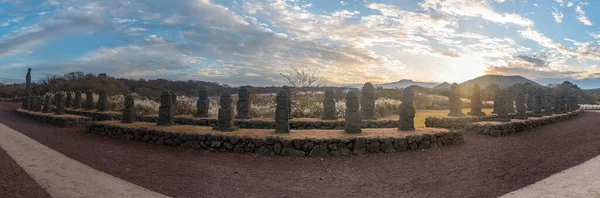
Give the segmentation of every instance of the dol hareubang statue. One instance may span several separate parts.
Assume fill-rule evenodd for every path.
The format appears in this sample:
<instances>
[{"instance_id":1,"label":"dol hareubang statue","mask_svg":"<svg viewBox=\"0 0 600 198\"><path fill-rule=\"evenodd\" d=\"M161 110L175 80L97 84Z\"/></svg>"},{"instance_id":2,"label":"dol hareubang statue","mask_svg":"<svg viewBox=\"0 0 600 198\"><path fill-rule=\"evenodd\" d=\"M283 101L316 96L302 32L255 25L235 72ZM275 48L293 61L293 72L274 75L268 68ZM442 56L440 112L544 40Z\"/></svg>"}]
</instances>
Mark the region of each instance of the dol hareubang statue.
<instances>
[{"instance_id":1,"label":"dol hareubang statue","mask_svg":"<svg viewBox=\"0 0 600 198\"><path fill-rule=\"evenodd\" d=\"M409 87L404 89L402 101L399 108L399 126L398 130L403 131L410 131L415 130L414 125L414 118L416 114L416 111L414 107L414 99L413 101L414 92L411 87Z\"/></svg>"}]
</instances>

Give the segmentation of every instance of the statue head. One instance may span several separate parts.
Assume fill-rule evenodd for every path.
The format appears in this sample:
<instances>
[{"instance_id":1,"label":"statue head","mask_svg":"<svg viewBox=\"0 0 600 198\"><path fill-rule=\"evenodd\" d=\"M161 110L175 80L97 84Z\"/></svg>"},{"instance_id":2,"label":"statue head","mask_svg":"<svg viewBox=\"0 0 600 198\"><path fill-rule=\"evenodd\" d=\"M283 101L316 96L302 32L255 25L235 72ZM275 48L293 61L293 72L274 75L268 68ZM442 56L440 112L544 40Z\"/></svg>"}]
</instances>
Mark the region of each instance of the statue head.
<instances>
[{"instance_id":1,"label":"statue head","mask_svg":"<svg viewBox=\"0 0 600 198\"><path fill-rule=\"evenodd\" d=\"M130 107L134 107L134 99L133 95L129 94L127 96L126 94L125 101L125 107L129 108Z\"/></svg>"},{"instance_id":2,"label":"statue head","mask_svg":"<svg viewBox=\"0 0 600 198\"><path fill-rule=\"evenodd\" d=\"M364 97L370 97L374 95L374 85L373 87L372 83L368 82L366 83L365 83L362 89L362 93Z\"/></svg>"},{"instance_id":3,"label":"statue head","mask_svg":"<svg viewBox=\"0 0 600 198\"><path fill-rule=\"evenodd\" d=\"M414 92L412 88L413 87L408 87L404 89L403 94L402 103L405 104L406 107L413 107L414 105Z\"/></svg>"},{"instance_id":4,"label":"statue head","mask_svg":"<svg viewBox=\"0 0 600 198\"><path fill-rule=\"evenodd\" d=\"M198 89L198 93L199 99L204 99L208 98L207 88L205 87L201 87Z\"/></svg>"},{"instance_id":5,"label":"statue head","mask_svg":"<svg viewBox=\"0 0 600 198\"><path fill-rule=\"evenodd\" d=\"M473 91L471 92L475 95L479 95L480 93L480 88L478 84L474 84L473 87Z\"/></svg>"},{"instance_id":6,"label":"statue head","mask_svg":"<svg viewBox=\"0 0 600 198\"><path fill-rule=\"evenodd\" d=\"M171 103L172 105L172 101L170 92L166 91L163 91L161 94L161 106L166 107L166 106L170 106Z\"/></svg>"},{"instance_id":7,"label":"statue head","mask_svg":"<svg viewBox=\"0 0 600 198\"><path fill-rule=\"evenodd\" d=\"M358 96L359 95L358 90L354 89L351 89L346 96L346 105L347 111L356 112L359 110L360 105L359 101Z\"/></svg>"},{"instance_id":8,"label":"statue head","mask_svg":"<svg viewBox=\"0 0 600 198\"><path fill-rule=\"evenodd\" d=\"M246 100L248 100L249 96L249 94L248 87L246 86L241 86L238 91L238 95L239 99Z\"/></svg>"},{"instance_id":9,"label":"statue head","mask_svg":"<svg viewBox=\"0 0 600 198\"><path fill-rule=\"evenodd\" d=\"M220 97L219 103L221 107L226 109L231 107L232 105L232 98L230 93L224 90Z\"/></svg>"},{"instance_id":10,"label":"statue head","mask_svg":"<svg viewBox=\"0 0 600 198\"><path fill-rule=\"evenodd\" d=\"M289 98L289 97L286 91L284 90L280 90L277 95L276 98L277 109L278 108L285 108L289 107L287 105Z\"/></svg>"},{"instance_id":11,"label":"statue head","mask_svg":"<svg viewBox=\"0 0 600 198\"><path fill-rule=\"evenodd\" d=\"M460 95L460 88L458 84L457 83L453 83L451 86L451 95L461 96Z\"/></svg>"}]
</instances>

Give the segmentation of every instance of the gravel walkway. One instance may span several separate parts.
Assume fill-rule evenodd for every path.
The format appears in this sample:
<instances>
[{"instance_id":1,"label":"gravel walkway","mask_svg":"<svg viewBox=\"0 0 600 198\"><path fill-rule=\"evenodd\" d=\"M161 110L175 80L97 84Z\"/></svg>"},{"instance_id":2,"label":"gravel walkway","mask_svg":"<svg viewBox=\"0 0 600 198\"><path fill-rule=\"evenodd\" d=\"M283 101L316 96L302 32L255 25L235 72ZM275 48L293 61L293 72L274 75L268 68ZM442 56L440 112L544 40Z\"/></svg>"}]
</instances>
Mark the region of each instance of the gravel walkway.
<instances>
[{"instance_id":1,"label":"gravel walkway","mask_svg":"<svg viewBox=\"0 0 600 198\"><path fill-rule=\"evenodd\" d=\"M310 158L305 157L295 158L272 157L204 152L136 143L83 134L82 129L72 128L57 128L18 117L11 112L18 104L0 104L0 121L47 146L89 166L149 189L169 196L184 197L220 197L243 196L266 197L345 197L349 196L420 197L497 197L527 186L566 169L584 162L600 154L600 133L597 129L599 113L586 113L583 117L502 138L472 135L466 136L464 145L429 150L421 152L386 153L344 157Z\"/></svg>"}]
</instances>

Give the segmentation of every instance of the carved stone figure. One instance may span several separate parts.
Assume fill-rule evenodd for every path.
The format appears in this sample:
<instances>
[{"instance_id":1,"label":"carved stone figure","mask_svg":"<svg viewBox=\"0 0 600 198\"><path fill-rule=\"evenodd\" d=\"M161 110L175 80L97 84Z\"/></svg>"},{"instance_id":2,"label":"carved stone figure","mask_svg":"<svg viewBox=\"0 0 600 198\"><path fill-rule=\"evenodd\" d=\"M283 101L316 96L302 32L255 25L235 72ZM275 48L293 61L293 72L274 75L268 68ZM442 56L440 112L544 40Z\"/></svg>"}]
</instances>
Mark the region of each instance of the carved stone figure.
<instances>
[{"instance_id":1,"label":"carved stone figure","mask_svg":"<svg viewBox=\"0 0 600 198\"><path fill-rule=\"evenodd\" d=\"M527 95L527 111L534 111L535 101L535 91L529 91Z\"/></svg>"},{"instance_id":2,"label":"carved stone figure","mask_svg":"<svg viewBox=\"0 0 600 198\"><path fill-rule=\"evenodd\" d=\"M99 96L97 104L97 108L96 106L98 112L103 112L107 110L108 108L108 103L107 94L105 89L100 89L98 94Z\"/></svg>"},{"instance_id":3,"label":"carved stone figure","mask_svg":"<svg viewBox=\"0 0 600 198\"><path fill-rule=\"evenodd\" d=\"M409 87L404 89L403 95L402 102L399 107L399 125L398 130L403 131L411 131L415 130L414 125L414 118L416 114L416 110L414 106L414 93L413 88Z\"/></svg>"},{"instance_id":4,"label":"carved stone figure","mask_svg":"<svg viewBox=\"0 0 600 198\"><path fill-rule=\"evenodd\" d=\"M56 96L56 110L55 114L58 115L64 115L65 113L65 97L64 93L57 93Z\"/></svg>"},{"instance_id":5,"label":"carved stone figure","mask_svg":"<svg viewBox=\"0 0 600 198\"><path fill-rule=\"evenodd\" d=\"M289 98L286 91L282 90L280 90L277 95L276 100L275 123L276 121L275 133L289 133L290 131L289 125L288 102Z\"/></svg>"},{"instance_id":6,"label":"carved stone figure","mask_svg":"<svg viewBox=\"0 0 600 198\"><path fill-rule=\"evenodd\" d=\"M375 120L375 89L372 83L368 82L366 83L365 83L362 89L362 94L360 99L361 113L363 119L368 120Z\"/></svg>"},{"instance_id":7,"label":"carved stone figure","mask_svg":"<svg viewBox=\"0 0 600 198\"><path fill-rule=\"evenodd\" d=\"M158 121L157 125L162 126L166 126L173 125L174 123L174 109L173 102L171 94L167 91L165 91L161 93L161 103L159 109L159 114Z\"/></svg>"},{"instance_id":8,"label":"carved stone figure","mask_svg":"<svg viewBox=\"0 0 600 198\"><path fill-rule=\"evenodd\" d=\"M545 116L551 116L553 111L552 112L552 107L550 99L552 96L550 92L551 91L544 91L542 97L543 110L542 113Z\"/></svg>"},{"instance_id":9,"label":"carved stone figure","mask_svg":"<svg viewBox=\"0 0 600 198\"><path fill-rule=\"evenodd\" d=\"M345 123L345 133L353 134L360 133L362 132L361 127L362 118L360 109L359 111L360 106L359 99L358 94L359 96L358 90L350 90L346 96L346 100Z\"/></svg>"},{"instance_id":10,"label":"carved stone figure","mask_svg":"<svg viewBox=\"0 0 600 198\"><path fill-rule=\"evenodd\" d=\"M460 88L458 84L457 83L453 83L451 87L451 90L449 98L450 108L450 112L448 115L448 116L457 117L461 117L465 115L466 114L462 113L462 102L460 98Z\"/></svg>"},{"instance_id":11,"label":"carved stone figure","mask_svg":"<svg viewBox=\"0 0 600 198\"><path fill-rule=\"evenodd\" d=\"M504 122L509 122L511 121L509 117L508 116L507 108L508 102L508 94L506 90L500 90L496 96L497 98L498 103L497 110L497 116L495 119L495 121Z\"/></svg>"},{"instance_id":12,"label":"carved stone figure","mask_svg":"<svg viewBox=\"0 0 600 198\"><path fill-rule=\"evenodd\" d=\"M86 93L86 103L85 110L92 110L94 109L93 92L91 90L87 90Z\"/></svg>"},{"instance_id":13,"label":"carved stone figure","mask_svg":"<svg viewBox=\"0 0 600 198\"><path fill-rule=\"evenodd\" d=\"M201 87L198 91L197 110L195 115L193 116L196 117L208 117L209 104L208 93L206 88L205 87Z\"/></svg>"},{"instance_id":14,"label":"carved stone figure","mask_svg":"<svg viewBox=\"0 0 600 198\"><path fill-rule=\"evenodd\" d=\"M473 87L471 99L471 112L468 113L468 115L473 116L484 116L487 115L483 112L482 111L482 102L480 96L480 88L476 83Z\"/></svg>"},{"instance_id":15,"label":"carved stone figure","mask_svg":"<svg viewBox=\"0 0 600 198\"><path fill-rule=\"evenodd\" d=\"M134 99L133 95L129 94L125 97L124 106L124 108L122 114L123 118L122 122L125 123L134 123L136 120L136 111L135 106Z\"/></svg>"},{"instance_id":16,"label":"carved stone figure","mask_svg":"<svg viewBox=\"0 0 600 198\"><path fill-rule=\"evenodd\" d=\"M81 109L82 107L82 100L81 95L82 95L81 91L77 90L75 93L75 98L73 104L73 109Z\"/></svg>"},{"instance_id":17,"label":"carved stone figure","mask_svg":"<svg viewBox=\"0 0 600 198\"><path fill-rule=\"evenodd\" d=\"M283 90L287 92L289 99L288 105L289 113L289 119L292 119L292 96L293 96L292 92L291 87L287 86L282 86Z\"/></svg>"},{"instance_id":18,"label":"carved stone figure","mask_svg":"<svg viewBox=\"0 0 600 198\"><path fill-rule=\"evenodd\" d=\"M534 99L534 104L533 109L534 109L532 117L542 117L542 111L543 105L542 94L540 90L539 90L535 92Z\"/></svg>"},{"instance_id":19,"label":"carved stone figure","mask_svg":"<svg viewBox=\"0 0 600 198\"><path fill-rule=\"evenodd\" d=\"M29 96L25 96L23 97L22 98L22 105L21 109L25 110L29 110L30 108L31 102Z\"/></svg>"},{"instance_id":20,"label":"carved stone figure","mask_svg":"<svg viewBox=\"0 0 600 198\"><path fill-rule=\"evenodd\" d=\"M51 103L52 101L52 97L49 95L45 95L44 101L43 112L44 113L51 113L52 111L52 107Z\"/></svg>"},{"instance_id":21,"label":"carved stone figure","mask_svg":"<svg viewBox=\"0 0 600 198\"><path fill-rule=\"evenodd\" d=\"M174 116L176 113L177 115L177 96L175 92L173 91L170 92L172 103L173 111Z\"/></svg>"},{"instance_id":22,"label":"carved stone figure","mask_svg":"<svg viewBox=\"0 0 600 198\"><path fill-rule=\"evenodd\" d=\"M516 103L516 107L517 113L516 111L515 119L519 119L524 120L528 118L528 117L526 113L527 110L525 104L526 93L523 90L519 89L517 90Z\"/></svg>"},{"instance_id":23,"label":"carved stone figure","mask_svg":"<svg viewBox=\"0 0 600 198\"><path fill-rule=\"evenodd\" d=\"M336 120L337 118L336 114L336 110L334 96L334 91L331 89L327 89L324 94L323 109L324 111L322 119L325 120Z\"/></svg>"},{"instance_id":24,"label":"carved stone figure","mask_svg":"<svg viewBox=\"0 0 600 198\"><path fill-rule=\"evenodd\" d=\"M25 95L27 95L31 93L31 70L33 69L29 68L28 67L28 71L26 75L26 86Z\"/></svg>"},{"instance_id":25,"label":"carved stone figure","mask_svg":"<svg viewBox=\"0 0 600 198\"><path fill-rule=\"evenodd\" d=\"M216 130L223 131L232 131L236 130L236 128L233 123L234 113L232 105L232 98L230 93L226 91L224 91L221 95L219 102L220 107L218 111L218 117L217 126Z\"/></svg>"},{"instance_id":26,"label":"carved stone figure","mask_svg":"<svg viewBox=\"0 0 600 198\"><path fill-rule=\"evenodd\" d=\"M507 113L512 114L510 113L515 113L515 109L514 104L515 93L513 89L514 88L508 88L508 92L507 108Z\"/></svg>"},{"instance_id":27,"label":"carved stone figure","mask_svg":"<svg viewBox=\"0 0 600 198\"><path fill-rule=\"evenodd\" d=\"M73 103L73 96L71 92L66 92L65 108L71 108Z\"/></svg>"},{"instance_id":28,"label":"carved stone figure","mask_svg":"<svg viewBox=\"0 0 600 198\"><path fill-rule=\"evenodd\" d=\"M249 119L250 117L249 113L250 105L250 93L247 86L241 86L238 91L238 99L236 108L237 110L237 114L235 118L238 119Z\"/></svg>"},{"instance_id":29,"label":"carved stone figure","mask_svg":"<svg viewBox=\"0 0 600 198\"><path fill-rule=\"evenodd\" d=\"M44 96L35 96L35 106L34 111L37 112L41 112L42 110L41 105L42 107L42 97Z\"/></svg>"}]
</instances>

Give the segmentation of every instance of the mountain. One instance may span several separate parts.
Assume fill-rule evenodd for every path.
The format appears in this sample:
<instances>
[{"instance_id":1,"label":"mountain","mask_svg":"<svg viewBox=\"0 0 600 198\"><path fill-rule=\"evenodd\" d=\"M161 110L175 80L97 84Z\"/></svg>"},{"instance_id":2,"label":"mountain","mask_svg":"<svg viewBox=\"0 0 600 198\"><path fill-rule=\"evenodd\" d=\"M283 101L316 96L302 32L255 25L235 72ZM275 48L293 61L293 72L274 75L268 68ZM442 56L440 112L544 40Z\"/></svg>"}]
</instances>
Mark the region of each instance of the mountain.
<instances>
[{"instance_id":1,"label":"mountain","mask_svg":"<svg viewBox=\"0 0 600 198\"><path fill-rule=\"evenodd\" d=\"M428 82L419 82L407 79L403 79L401 80L396 82L381 84L373 85L376 87L381 87L385 89L392 89L399 88L403 88L415 85L422 87L431 88L436 86L437 84L438 83Z\"/></svg>"},{"instance_id":2,"label":"mountain","mask_svg":"<svg viewBox=\"0 0 600 198\"><path fill-rule=\"evenodd\" d=\"M432 88L435 89L443 90L447 90L451 89L451 84L447 82L444 82Z\"/></svg>"},{"instance_id":3,"label":"mountain","mask_svg":"<svg viewBox=\"0 0 600 198\"><path fill-rule=\"evenodd\" d=\"M493 75L485 75L467 81L459 84L461 88L467 88L471 87L475 84L478 84L480 88L485 89L488 85L493 84L497 84L501 87L509 86L514 84L521 83L530 83L532 84L541 86L541 85L533 81L521 76L513 76Z\"/></svg>"}]
</instances>

